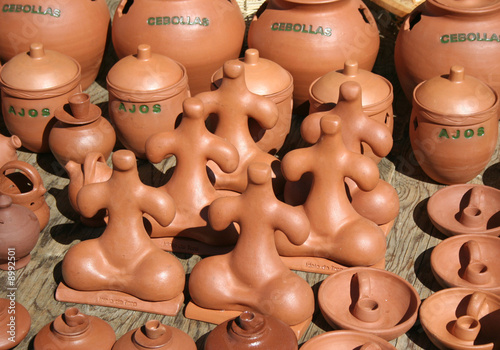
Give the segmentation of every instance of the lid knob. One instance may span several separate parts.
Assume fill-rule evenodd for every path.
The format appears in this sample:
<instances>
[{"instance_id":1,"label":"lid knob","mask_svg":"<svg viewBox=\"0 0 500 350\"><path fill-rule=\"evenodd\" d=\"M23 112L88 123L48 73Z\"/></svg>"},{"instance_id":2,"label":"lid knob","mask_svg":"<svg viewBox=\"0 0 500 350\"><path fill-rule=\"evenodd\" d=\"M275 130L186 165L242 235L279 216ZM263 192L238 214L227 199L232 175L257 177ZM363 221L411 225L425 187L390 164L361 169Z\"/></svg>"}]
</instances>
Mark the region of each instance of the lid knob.
<instances>
[{"instance_id":1,"label":"lid knob","mask_svg":"<svg viewBox=\"0 0 500 350\"><path fill-rule=\"evenodd\" d=\"M343 74L347 76L355 76L357 75L359 71L358 62L354 60L346 60L344 64L344 67Z\"/></svg>"},{"instance_id":2,"label":"lid knob","mask_svg":"<svg viewBox=\"0 0 500 350\"><path fill-rule=\"evenodd\" d=\"M45 53L44 48L42 43L32 43L30 46L29 56L34 59L38 59L44 57L45 55Z\"/></svg>"},{"instance_id":3,"label":"lid knob","mask_svg":"<svg viewBox=\"0 0 500 350\"><path fill-rule=\"evenodd\" d=\"M459 83L464 81L465 74L464 67L462 66L454 65L456 66L452 66L450 70L449 80L455 83Z\"/></svg>"}]
</instances>

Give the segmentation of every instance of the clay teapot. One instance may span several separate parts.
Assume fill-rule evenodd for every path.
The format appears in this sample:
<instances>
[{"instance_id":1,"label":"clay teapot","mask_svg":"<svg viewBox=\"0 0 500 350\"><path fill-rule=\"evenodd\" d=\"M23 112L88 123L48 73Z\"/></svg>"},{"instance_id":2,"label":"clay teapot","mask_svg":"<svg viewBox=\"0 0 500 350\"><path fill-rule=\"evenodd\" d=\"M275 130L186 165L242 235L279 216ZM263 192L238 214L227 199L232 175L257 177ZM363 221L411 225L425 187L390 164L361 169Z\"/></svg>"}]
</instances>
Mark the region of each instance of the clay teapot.
<instances>
[{"instance_id":1,"label":"clay teapot","mask_svg":"<svg viewBox=\"0 0 500 350\"><path fill-rule=\"evenodd\" d=\"M31 326L31 318L29 313L23 305L11 299L1 298L0 301L0 349L10 349L16 347L27 335ZM13 322L11 318L12 314L11 310L15 310L15 318Z\"/></svg>"},{"instance_id":2,"label":"clay teapot","mask_svg":"<svg viewBox=\"0 0 500 350\"><path fill-rule=\"evenodd\" d=\"M22 143L19 137L15 135L8 137L0 134L0 167L6 163L10 161L17 160L18 158L16 150L22 146Z\"/></svg>"},{"instance_id":3,"label":"clay teapot","mask_svg":"<svg viewBox=\"0 0 500 350\"><path fill-rule=\"evenodd\" d=\"M315 336L302 345L301 350L328 350L332 349L341 350L394 350L396 349L392 344L381 338L372 334L364 332L349 330L341 330L339 331L331 331Z\"/></svg>"},{"instance_id":4,"label":"clay teapot","mask_svg":"<svg viewBox=\"0 0 500 350\"><path fill-rule=\"evenodd\" d=\"M138 1L130 0L121 0L117 8L113 19L112 34L113 45L119 58L134 54L139 44L149 44L154 52L167 56L179 62L186 67L191 91L193 96L201 92L210 90L210 77L226 60L238 58L242 47L245 29L245 23L238 4L235 0L217 0L208 2L204 0L165 0L161 1L143 0Z\"/></svg>"},{"instance_id":5,"label":"clay teapot","mask_svg":"<svg viewBox=\"0 0 500 350\"><path fill-rule=\"evenodd\" d=\"M97 317L88 315L81 313L77 307L72 307L65 310L64 314L60 315L52 322L46 325L39 331L34 340L34 350L49 350L53 349L84 350L92 349L99 350L111 350L116 338L114 331L108 323Z\"/></svg>"}]
</instances>

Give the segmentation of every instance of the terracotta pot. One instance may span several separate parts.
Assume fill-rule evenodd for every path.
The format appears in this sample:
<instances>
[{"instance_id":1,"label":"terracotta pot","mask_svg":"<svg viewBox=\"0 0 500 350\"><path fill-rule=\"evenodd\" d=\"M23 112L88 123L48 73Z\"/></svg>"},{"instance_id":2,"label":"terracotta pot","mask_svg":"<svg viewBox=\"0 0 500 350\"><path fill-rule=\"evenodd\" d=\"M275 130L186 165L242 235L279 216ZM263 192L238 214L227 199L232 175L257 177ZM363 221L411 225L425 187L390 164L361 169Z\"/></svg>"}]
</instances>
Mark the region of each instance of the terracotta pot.
<instances>
[{"instance_id":1,"label":"terracotta pot","mask_svg":"<svg viewBox=\"0 0 500 350\"><path fill-rule=\"evenodd\" d=\"M105 0L87 0L75 2L50 0L38 5L32 5L20 0L9 1L1 0L0 5L2 9L0 16L0 58L4 63L18 54L29 50L31 42L41 42L46 49L54 50L74 58L82 66L82 88L87 89L97 76L104 53L110 19L109 10Z\"/></svg>"},{"instance_id":2,"label":"terracotta pot","mask_svg":"<svg viewBox=\"0 0 500 350\"><path fill-rule=\"evenodd\" d=\"M395 46L395 64L400 83L408 99L412 99L413 89L421 82L446 73L452 65L462 65L469 74L484 81L491 86L500 94L500 62L497 58L500 54L499 36L500 26L500 2L495 0L491 1L429 0L418 7L405 19L398 34ZM428 59L433 56L440 59Z\"/></svg>"},{"instance_id":3,"label":"terracotta pot","mask_svg":"<svg viewBox=\"0 0 500 350\"><path fill-rule=\"evenodd\" d=\"M410 138L413 151L418 162L426 174L435 181L446 184L465 183L472 179L482 171L489 162L497 144L498 128L498 96L494 90L476 78L466 75L463 67L452 66L449 75L438 76L421 83L415 88L413 96L413 106L410 122Z\"/></svg>"},{"instance_id":4,"label":"terracotta pot","mask_svg":"<svg viewBox=\"0 0 500 350\"><path fill-rule=\"evenodd\" d=\"M29 331L31 324L31 318L28 312L24 306L14 300L2 298L0 301L0 349L10 349L15 347L25 338ZM11 319L12 313L8 312L15 309L15 319L13 323Z\"/></svg>"},{"instance_id":5,"label":"terracotta pot","mask_svg":"<svg viewBox=\"0 0 500 350\"><path fill-rule=\"evenodd\" d=\"M14 135L10 137L7 137L3 135L0 135L0 167L6 163L10 161L17 160L18 158L16 150L22 146L22 142L18 136Z\"/></svg>"},{"instance_id":6,"label":"terracotta pot","mask_svg":"<svg viewBox=\"0 0 500 350\"><path fill-rule=\"evenodd\" d=\"M40 225L40 230L44 229L48 223L50 218L50 209L47 204L44 197L46 191L41 177L37 170L31 164L21 161L12 161L5 164L0 170L0 194L5 194L11 197L14 204L19 204L31 210L35 214L39 221Z\"/></svg>"},{"instance_id":7,"label":"terracotta pot","mask_svg":"<svg viewBox=\"0 0 500 350\"><path fill-rule=\"evenodd\" d=\"M109 112L110 118L116 130L118 138L125 147L131 150L140 158L146 158L145 151L145 144L148 137L156 133L173 130L178 117L182 110L182 101L190 96L186 71L182 65L163 55L152 53L150 45L138 45L137 54L128 56L122 59L113 66L107 76L107 85L109 93Z\"/></svg>"},{"instance_id":8,"label":"terracotta pot","mask_svg":"<svg viewBox=\"0 0 500 350\"><path fill-rule=\"evenodd\" d=\"M303 104L308 101L309 93L309 87L314 80L333 70L341 69L347 59L357 60L361 69L372 70L378 52L380 40L376 22L369 10L360 0L268 0L261 7L251 23L248 35L248 43L249 47L258 49L262 57L269 59L279 64L293 75L294 83L294 110L300 110ZM307 113L308 107L303 111Z\"/></svg>"},{"instance_id":9,"label":"terracotta pot","mask_svg":"<svg viewBox=\"0 0 500 350\"><path fill-rule=\"evenodd\" d=\"M111 350L116 338L114 331L108 323L97 317L88 315L81 313L76 307L72 307L66 310L64 314L60 315L52 322L46 325L39 331L34 340L34 350L49 350L53 349L84 350L92 349L99 350Z\"/></svg>"},{"instance_id":10,"label":"terracotta pot","mask_svg":"<svg viewBox=\"0 0 500 350\"><path fill-rule=\"evenodd\" d=\"M344 331L332 331L321 334L309 339L306 343L302 345L301 350L327 350L331 349L342 350L353 350L357 349L362 350L395 350L396 348L385 340L372 334L364 332L342 330Z\"/></svg>"},{"instance_id":11,"label":"terracotta pot","mask_svg":"<svg viewBox=\"0 0 500 350\"><path fill-rule=\"evenodd\" d=\"M186 67L192 95L210 90L210 77L225 61L239 57L244 37L245 25L243 17L237 2L233 0L218 0L214 1L194 0L165 0L161 1L143 0L138 1L128 0L122 0L116 10L113 21L112 38L115 50L119 58L134 54L139 44L149 44L154 52L167 56L179 62Z\"/></svg>"},{"instance_id":12,"label":"terracotta pot","mask_svg":"<svg viewBox=\"0 0 500 350\"><path fill-rule=\"evenodd\" d=\"M16 135L21 139L23 146L31 151L41 153L50 151L48 141L50 130L55 122L54 113L57 108L67 102L69 96L81 91L80 81L81 71L79 63L70 57L51 50L45 50L43 44L35 43L30 46L30 52L18 54L2 67L0 74L1 95L2 111L6 127L12 135Z\"/></svg>"}]
</instances>

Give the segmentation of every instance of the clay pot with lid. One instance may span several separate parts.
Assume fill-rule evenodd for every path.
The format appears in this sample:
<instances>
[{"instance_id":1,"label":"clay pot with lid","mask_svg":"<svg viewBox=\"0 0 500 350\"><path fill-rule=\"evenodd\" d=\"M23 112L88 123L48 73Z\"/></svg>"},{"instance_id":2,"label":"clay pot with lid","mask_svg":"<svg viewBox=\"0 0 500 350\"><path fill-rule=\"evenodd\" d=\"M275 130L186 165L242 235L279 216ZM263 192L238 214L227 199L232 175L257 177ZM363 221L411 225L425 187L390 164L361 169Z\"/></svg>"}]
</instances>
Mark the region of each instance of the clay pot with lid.
<instances>
[{"instance_id":1,"label":"clay pot with lid","mask_svg":"<svg viewBox=\"0 0 500 350\"><path fill-rule=\"evenodd\" d=\"M34 350L40 350L63 349L72 350L86 350L90 349L101 350L111 350L116 338L114 331L108 323L97 317L88 315L81 313L77 307L72 307L65 310L64 314L60 315L52 322L46 325L39 331L34 340Z\"/></svg>"},{"instance_id":2,"label":"clay pot with lid","mask_svg":"<svg viewBox=\"0 0 500 350\"><path fill-rule=\"evenodd\" d=\"M137 157L145 158L145 144L148 137L159 132L170 131L174 129L177 118L182 111L182 102L190 95L187 72L183 65L159 53L157 48L154 53L150 45L141 44L136 49L136 53L123 58L110 69L107 76L107 85L109 93L109 112L110 118L116 130L118 138L125 147L133 151Z\"/></svg>"},{"instance_id":3,"label":"clay pot with lid","mask_svg":"<svg viewBox=\"0 0 500 350\"><path fill-rule=\"evenodd\" d=\"M8 137L0 134L0 167L6 163L13 160L17 160L18 158L16 150L22 146L22 143L19 137L15 135Z\"/></svg>"},{"instance_id":4,"label":"clay pot with lid","mask_svg":"<svg viewBox=\"0 0 500 350\"><path fill-rule=\"evenodd\" d=\"M392 344L381 338L372 334L364 332L349 330L340 330L338 331L331 331L315 336L302 345L301 350L328 350L332 349L341 350L394 350L396 349Z\"/></svg>"},{"instance_id":5,"label":"clay pot with lid","mask_svg":"<svg viewBox=\"0 0 500 350\"><path fill-rule=\"evenodd\" d=\"M245 29L245 23L237 1L233 0L217 0L213 1L197 0L164 0L160 1L150 0L122 0L117 8L113 19L112 34L113 45L119 58L134 54L139 44L149 44L154 52L167 56L181 63L187 70L191 92L193 96L201 92L210 90L210 77L226 60L238 58L242 47Z\"/></svg>"},{"instance_id":6,"label":"clay pot with lid","mask_svg":"<svg viewBox=\"0 0 500 350\"><path fill-rule=\"evenodd\" d=\"M2 112L5 124L10 133L19 137L24 147L33 152L41 153L50 151L48 141L50 130L56 121L54 117L55 110L66 102L71 95L81 91L80 81L81 77L81 68L77 61L70 57L55 51L45 49L41 43L32 43L28 52L18 54L3 66L0 72L0 77Z\"/></svg>"},{"instance_id":7,"label":"clay pot with lid","mask_svg":"<svg viewBox=\"0 0 500 350\"><path fill-rule=\"evenodd\" d=\"M16 347L27 335L31 326L31 316L25 307L21 304L13 300L2 298L0 300L0 349L10 349ZM8 311L14 309L15 311L15 330L13 331L10 324L12 314ZM14 341L11 340L13 336Z\"/></svg>"},{"instance_id":8,"label":"clay pot with lid","mask_svg":"<svg viewBox=\"0 0 500 350\"><path fill-rule=\"evenodd\" d=\"M450 184L464 183L472 179L482 171L489 162L497 144L498 128L498 109L499 103L497 93L483 82L467 74L462 66L452 66L449 75L438 76L419 84L415 89L413 95L413 105L410 122L410 139L414 154L422 169L428 176L439 183Z\"/></svg>"}]
</instances>

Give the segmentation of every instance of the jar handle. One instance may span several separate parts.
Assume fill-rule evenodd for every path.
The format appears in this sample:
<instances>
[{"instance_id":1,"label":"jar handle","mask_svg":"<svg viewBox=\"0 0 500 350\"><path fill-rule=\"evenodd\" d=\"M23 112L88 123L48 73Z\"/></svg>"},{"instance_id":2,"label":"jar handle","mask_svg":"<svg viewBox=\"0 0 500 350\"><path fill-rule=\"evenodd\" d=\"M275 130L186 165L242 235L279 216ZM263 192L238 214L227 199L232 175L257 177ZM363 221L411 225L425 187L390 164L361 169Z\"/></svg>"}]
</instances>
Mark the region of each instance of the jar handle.
<instances>
[{"instance_id":1,"label":"jar handle","mask_svg":"<svg viewBox=\"0 0 500 350\"><path fill-rule=\"evenodd\" d=\"M106 164L106 161L102 153L96 152L90 152L85 158L83 169L84 174L83 185L89 184L95 182L97 165L98 162Z\"/></svg>"},{"instance_id":2,"label":"jar handle","mask_svg":"<svg viewBox=\"0 0 500 350\"><path fill-rule=\"evenodd\" d=\"M121 1L118 6L115 13L115 16L121 17L122 15L127 13L129 8L130 8L133 3L133 0L121 0ZM130 1L130 5L129 3Z\"/></svg>"},{"instance_id":3,"label":"jar handle","mask_svg":"<svg viewBox=\"0 0 500 350\"><path fill-rule=\"evenodd\" d=\"M41 197L46 191L42 179L38 171L30 164L26 162L18 160L14 160L5 164L0 170L0 175L3 177L8 170L19 170L27 176L32 183L33 187L33 192L38 193Z\"/></svg>"}]
</instances>

